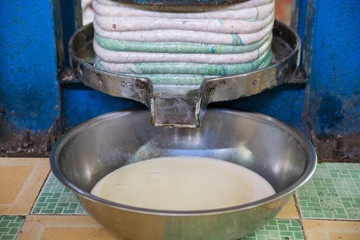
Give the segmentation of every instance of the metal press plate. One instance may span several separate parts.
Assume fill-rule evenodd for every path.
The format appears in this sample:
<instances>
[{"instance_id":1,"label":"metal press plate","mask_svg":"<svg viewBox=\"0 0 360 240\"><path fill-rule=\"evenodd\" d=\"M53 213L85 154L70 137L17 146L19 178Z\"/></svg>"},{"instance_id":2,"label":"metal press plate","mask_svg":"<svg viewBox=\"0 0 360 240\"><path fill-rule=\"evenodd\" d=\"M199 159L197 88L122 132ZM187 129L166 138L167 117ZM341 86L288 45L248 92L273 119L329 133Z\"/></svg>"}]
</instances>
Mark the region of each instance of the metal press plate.
<instances>
[{"instance_id":1,"label":"metal press plate","mask_svg":"<svg viewBox=\"0 0 360 240\"><path fill-rule=\"evenodd\" d=\"M300 54L300 39L298 35L286 25L276 20L274 24L272 45L273 57L272 64L266 68L242 74L210 79L205 79L200 86L177 86L153 85L149 79L126 76L101 70L94 67L94 59L95 55L92 43L94 35L94 30L92 24L87 25L75 32L69 43L69 49L71 64L76 77L87 86L110 95L134 100L145 104L151 111L153 125L159 126L199 127L203 116L209 103L214 102L233 100L242 97L250 96L290 81L292 74L299 64Z\"/></svg>"}]
</instances>

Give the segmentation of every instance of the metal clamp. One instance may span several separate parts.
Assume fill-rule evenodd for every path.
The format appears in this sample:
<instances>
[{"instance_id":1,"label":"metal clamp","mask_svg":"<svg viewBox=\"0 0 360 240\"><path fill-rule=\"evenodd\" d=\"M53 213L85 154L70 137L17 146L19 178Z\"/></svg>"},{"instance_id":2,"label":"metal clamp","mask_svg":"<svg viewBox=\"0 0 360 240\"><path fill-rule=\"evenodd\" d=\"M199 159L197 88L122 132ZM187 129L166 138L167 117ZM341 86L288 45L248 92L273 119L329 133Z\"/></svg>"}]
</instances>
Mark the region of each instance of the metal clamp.
<instances>
[{"instance_id":1,"label":"metal clamp","mask_svg":"<svg viewBox=\"0 0 360 240\"><path fill-rule=\"evenodd\" d=\"M95 55L92 44L94 32L92 24L85 26L74 33L69 43L69 50L72 67L76 77L87 86L110 95L134 100L143 103L150 109L152 117L152 123L156 126L199 127L203 116L209 103L214 102L233 100L242 97L250 96L285 83L290 82L292 74L299 65L300 55L300 39L298 35L286 25L280 22L276 22L273 31L273 40L272 44L273 58L271 66L251 72L238 75L229 76L204 80L200 86L175 86L153 85L149 79L145 78L131 77L100 70L94 67L94 59Z\"/></svg>"}]
</instances>

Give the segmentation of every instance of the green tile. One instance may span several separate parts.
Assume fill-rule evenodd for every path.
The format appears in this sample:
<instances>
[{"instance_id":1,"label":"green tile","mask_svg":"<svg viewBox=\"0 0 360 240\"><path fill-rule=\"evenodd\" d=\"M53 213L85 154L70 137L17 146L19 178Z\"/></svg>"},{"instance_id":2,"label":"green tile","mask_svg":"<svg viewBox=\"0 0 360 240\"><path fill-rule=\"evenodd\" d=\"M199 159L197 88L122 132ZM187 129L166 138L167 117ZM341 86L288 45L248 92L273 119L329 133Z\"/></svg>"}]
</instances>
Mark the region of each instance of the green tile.
<instances>
[{"instance_id":1,"label":"green tile","mask_svg":"<svg viewBox=\"0 0 360 240\"><path fill-rule=\"evenodd\" d=\"M279 229L279 230L284 231L288 230L287 229L287 228L286 224L280 224L278 225Z\"/></svg>"},{"instance_id":2,"label":"green tile","mask_svg":"<svg viewBox=\"0 0 360 240\"><path fill-rule=\"evenodd\" d=\"M68 207L70 204L71 203L65 202L60 202L56 205L59 207ZM67 199L66 199L62 201L67 201Z\"/></svg>"},{"instance_id":3,"label":"green tile","mask_svg":"<svg viewBox=\"0 0 360 240\"><path fill-rule=\"evenodd\" d=\"M256 231L256 236L267 236L269 233L270 232L264 229L260 229Z\"/></svg>"},{"instance_id":4,"label":"green tile","mask_svg":"<svg viewBox=\"0 0 360 240\"><path fill-rule=\"evenodd\" d=\"M77 207L79 203L71 203L69 207L69 209L75 210Z\"/></svg>"},{"instance_id":5,"label":"green tile","mask_svg":"<svg viewBox=\"0 0 360 240\"><path fill-rule=\"evenodd\" d=\"M53 196L55 198L59 198L61 194L62 193L54 193Z\"/></svg>"},{"instance_id":6,"label":"green tile","mask_svg":"<svg viewBox=\"0 0 360 240\"><path fill-rule=\"evenodd\" d=\"M276 221L273 219L269 221L267 225L270 226L277 226L278 225L277 221Z\"/></svg>"},{"instance_id":7,"label":"green tile","mask_svg":"<svg viewBox=\"0 0 360 240\"><path fill-rule=\"evenodd\" d=\"M314 208L312 207L303 207L304 211L303 215L307 213L309 213L314 212Z\"/></svg>"},{"instance_id":8,"label":"green tile","mask_svg":"<svg viewBox=\"0 0 360 240\"><path fill-rule=\"evenodd\" d=\"M56 203L49 203L47 207L48 209L52 209L56 208Z\"/></svg>"},{"instance_id":9,"label":"green tile","mask_svg":"<svg viewBox=\"0 0 360 240\"><path fill-rule=\"evenodd\" d=\"M292 236L295 234L293 232L287 231L284 231L280 232L280 235L283 236Z\"/></svg>"},{"instance_id":10,"label":"green tile","mask_svg":"<svg viewBox=\"0 0 360 240\"><path fill-rule=\"evenodd\" d=\"M82 214L87 214L81 205L76 197L72 192L56 179L56 177L51 173L48 178L39 196L34 205L32 212L34 214L79 214L84 215Z\"/></svg>"},{"instance_id":11,"label":"green tile","mask_svg":"<svg viewBox=\"0 0 360 240\"><path fill-rule=\"evenodd\" d=\"M277 223L287 224L289 224L293 221L284 219L279 219L275 221L277 221Z\"/></svg>"},{"instance_id":12,"label":"green tile","mask_svg":"<svg viewBox=\"0 0 360 240\"><path fill-rule=\"evenodd\" d=\"M38 202L45 202L47 198L45 197L39 197L38 200Z\"/></svg>"},{"instance_id":13,"label":"green tile","mask_svg":"<svg viewBox=\"0 0 360 240\"><path fill-rule=\"evenodd\" d=\"M334 216L332 212L324 212L324 218L329 219L335 218L334 217Z\"/></svg>"},{"instance_id":14,"label":"green tile","mask_svg":"<svg viewBox=\"0 0 360 240\"><path fill-rule=\"evenodd\" d=\"M294 233L295 239L303 239L303 235L301 230L302 229L298 230L295 232Z\"/></svg>"},{"instance_id":15,"label":"green tile","mask_svg":"<svg viewBox=\"0 0 360 240\"><path fill-rule=\"evenodd\" d=\"M308 202L308 206L315 208L313 209L317 209L321 210L320 203L321 202L316 201L315 203L314 201L309 203Z\"/></svg>"},{"instance_id":16,"label":"green tile","mask_svg":"<svg viewBox=\"0 0 360 240\"><path fill-rule=\"evenodd\" d=\"M40 203L42 202L38 203L37 202L36 207L41 207L39 208L46 207L49 205L46 203Z\"/></svg>"},{"instance_id":17,"label":"green tile","mask_svg":"<svg viewBox=\"0 0 360 240\"><path fill-rule=\"evenodd\" d=\"M10 222L8 225L9 228L14 228L21 227L22 223L23 222Z\"/></svg>"},{"instance_id":18,"label":"green tile","mask_svg":"<svg viewBox=\"0 0 360 240\"><path fill-rule=\"evenodd\" d=\"M40 212L41 211L41 207L35 207L37 208L33 208L32 213L34 213L35 214Z\"/></svg>"},{"instance_id":19,"label":"green tile","mask_svg":"<svg viewBox=\"0 0 360 240\"><path fill-rule=\"evenodd\" d=\"M1 240L11 240L15 239L15 236L11 234L7 235L3 235L5 236L1 237Z\"/></svg>"},{"instance_id":20,"label":"green tile","mask_svg":"<svg viewBox=\"0 0 360 240\"><path fill-rule=\"evenodd\" d=\"M75 210L63 210L63 213L68 214L74 214L75 212Z\"/></svg>"},{"instance_id":21,"label":"green tile","mask_svg":"<svg viewBox=\"0 0 360 240\"><path fill-rule=\"evenodd\" d=\"M344 214L334 214L334 218L339 219L348 219L348 216Z\"/></svg>"},{"instance_id":22,"label":"green tile","mask_svg":"<svg viewBox=\"0 0 360 240\"><path fill-rule=\"evenodd\" d=\"M59 214L62 213L63 209L64 208L56 208L54 212L55 214Z\"/></svg>"},{"instance_id":23,"label":"green tile","mask_svg":"<svg viewBox=\"0 0 360 240\"><path fill-rule=\"evenodd\" d=\"M333 212L334 208L327 207L323 207L320 209L324 212Z\"/></svg>"},{"instance_id":24,"label":"green tile","mask_svg":"<svg viewBox=\"0 0 360 240\"><path fill-rule=\"evenodd\" d=\"M316 212L312 214L312 218L324 219L322 218L324 218L324 214L322 213L318 213Z\"/></svg>"},{"instance_id":25,"label":"green tile","mask_svg":"<svg viewBox=\"0 0 360 240\"><path fill-rule=\"evenodd\" d=\"M265 226L265 230L278 230L278 227L276 226Z\"/></svg>"},{"instance_id":26,"label":"green tile","mask_svg":"<svg viewBox=\"0 0 360 240\"><path fill-rule=\"evenodd\" d=\"M279 238L280 234L279 235L279 231L270 231L270 235L271 237L275 237Z\"/></svg>"},{"instance_id":27,"label":"green tile","mask_svg":"<svg viewBox=\"0 0 360 240\"><path fill-rule=\"evenodd\" d=\"M40 213L43 214L52 214L53 212L53 210L49 209L42 209Z\"/></svg>"},{"instance_id":28,"label":"green tile","mask_svg":"<svg viewBox=\"0 0 360 240\"><path fill-rule=\"evenodd\" d=\"M335 209L337 213L341 214L345 214L345 210L342 208L337 208Z\"/></svg>"},{"instance_id":29,"label":"green tile","mask_svg":"<svg viewBox=\"0 0 360 240\"><path fill-rule=\"evenodd\" d=\"M4 221L0 222L0 228L5 227L7 227L10 222L11 221L2 220Z\"/></svg>"},{"instance_id":30,"label":"green tile","mask_svg":"<svg viewBox=\"0 0 360 240\"><path fill-rule=\"evenodd\" d=\"M348 216L353 219L359 219L360 217L359 213L355 212L351 213L348 213Z\"/></svg>"},{"instance_id":31,"label":"green tile","mask_svg":"<svg viewBox=\"0 0 360 240\"><path fill-rule=\"evenodd\" d=\"M9 235L16 235L18 231L21 226L21 225L17 228L13 228L9 231Z\"/></svg>"},{"instance_id":32,"label":"green tile","mask_svg":"<svg viewBox=\"0 0 360 240\"><path fill-rule=\"evenodd\" d=\"M298 231L298 228L300 227L296 226L292 226L294 227L289 227L288 230L293 231Z\"/></svg>"},{"instance_id":33,"label":"green tile","mask_svg":"<svg viewBox=\"0 0 360 240\"><path fill-rule=\"evenodd\" d=\"M20 229L22 224L24 221L24 217L20 216L0 216L0 240L14 240Z\"/></svg>"},{"instance_id":34,"label":"green tile","mask_svg":"<svg viewBox=\"0 0 360 240\"><path fill-rule=\"evenodd\" d=\"M301 228L299 222L296 220L274 219L267 224L263 227L255 232L244 238L241 239L244 240L266 240L293 239L304 240Z\"/></svg>"},{"instance_id":35,"label":"green tile","mask_svg":"<svg viewBox=\"0 0 360 240\"><path fill-rule=\"evenodd\" d=\"M339 219L360 220L360 199L360 183L358 185L360 173L360 163L320 163L318 166L312 178L302 187L296 191L296 194L301 214L303 218L334 219Z\"/></svg>"}]
</instances>

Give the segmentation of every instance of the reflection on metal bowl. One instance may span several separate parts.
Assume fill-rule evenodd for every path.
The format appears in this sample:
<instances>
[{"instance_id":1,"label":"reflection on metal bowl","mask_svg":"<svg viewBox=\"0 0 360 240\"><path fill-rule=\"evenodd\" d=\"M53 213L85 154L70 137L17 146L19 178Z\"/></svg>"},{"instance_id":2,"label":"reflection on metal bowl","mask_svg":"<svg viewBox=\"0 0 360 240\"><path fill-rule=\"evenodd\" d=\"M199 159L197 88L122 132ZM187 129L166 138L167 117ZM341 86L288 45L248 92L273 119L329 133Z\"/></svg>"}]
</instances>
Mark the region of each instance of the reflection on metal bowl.
<instances>
[{"instance_id":1,"label":"reflection on metal bowl","mask_svg":"<svg viewBox=\"0 0 360 240\"><path fill-rule=\"evenodd\" d=\"M306 182L314 172L317 160L314 148L308 140L294 129L279 121L264 115L253 113L221 109L208 109L201 127L196 129L155 127L150 124L150 113L146 110L126 110L103 115L86 122L74 128L61 138L53 148L50 159L53 172L58 179L75 193L88 213L107 228L125 239L135 240L144 239L154 240L165 239L217 239L237 239L247 235L265 224L276 215L294 191ZM255 202L228 208L197 211L165 211L132 207L107 201L90 194L91 189L103 176L116 169L125 165L161 156L201 156L221 159L241 165L258 173L271 183L277 194Z\"/></svg>"}]
</instances>

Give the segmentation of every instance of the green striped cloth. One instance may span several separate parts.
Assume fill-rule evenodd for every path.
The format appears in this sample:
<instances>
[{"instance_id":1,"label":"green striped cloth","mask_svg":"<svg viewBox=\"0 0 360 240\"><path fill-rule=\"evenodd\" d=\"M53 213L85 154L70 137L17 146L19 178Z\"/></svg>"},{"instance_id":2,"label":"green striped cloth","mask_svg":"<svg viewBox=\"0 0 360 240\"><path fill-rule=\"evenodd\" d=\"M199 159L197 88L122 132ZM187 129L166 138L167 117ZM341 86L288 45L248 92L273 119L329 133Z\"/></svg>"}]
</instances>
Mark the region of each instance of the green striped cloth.
<instances>
[{"instance_id":1,"label":"green striped cloth","mask_svg":"<svg viewBox=\"0 0 360 240\"><path fill-rule=\"evenodd\" d=\"M138 42L124 41L106 38L102 37L95 33L95 39L98 44L102 47L109 50L116 51L140 52L159 53L189 53L222 54L226 54L243 53L250 52L261 47L264 43L270 36L269 34L259 41L252 44L246 45L216 45L195 43L177 42Z\"/></svg>"},{"instance_id":2,"label":"green striped cloth","mask_svg":"<svg viewBox=\"0 0 360 240\"><path fill-rule=\"evenodd\" d=\"M124 64L108 63L104 62L97 58L94 65L98 68L109 71L109 65L115 67L120 65L125 67L130 71L124 72L119 72L111 70L110 71L119 73L128 76L149 78L154 84L163 85L200 85L205 78L211 78L231 75L235 75L267 67L271 64L272 58L272 52L270 47L264 54L257 59L255 61L241 64L225 64L221 65L217 64L182 63L164 62L166 63L138 63Z\"/></svg>"}]
</instances>

